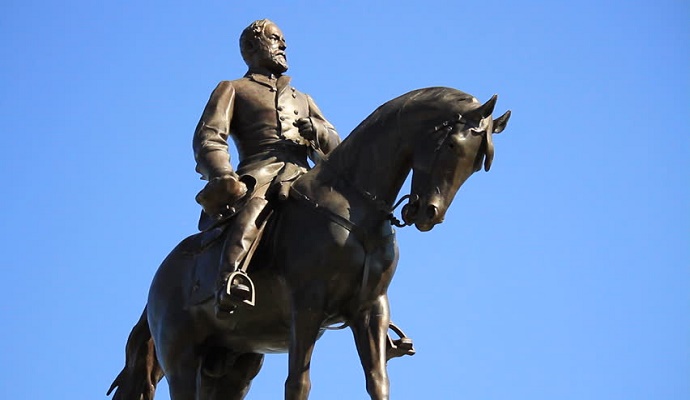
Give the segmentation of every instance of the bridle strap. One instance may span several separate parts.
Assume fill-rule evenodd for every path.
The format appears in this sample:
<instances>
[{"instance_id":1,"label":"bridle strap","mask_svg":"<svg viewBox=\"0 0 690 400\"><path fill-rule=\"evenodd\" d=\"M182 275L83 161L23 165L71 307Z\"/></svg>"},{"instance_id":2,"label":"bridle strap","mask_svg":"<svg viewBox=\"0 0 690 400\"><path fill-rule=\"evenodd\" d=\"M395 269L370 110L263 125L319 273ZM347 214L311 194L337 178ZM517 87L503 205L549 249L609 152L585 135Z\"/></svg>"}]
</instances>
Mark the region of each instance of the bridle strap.
<instances>
[{"instance_id":1,"label":"bridle strap","mask_svg":"<svg viewBox=\"0 0 690 400\"><path fill-rule=\"evenodd\" d=\"M361 188L355 183L341 174L336 167L331 164L327 158L323 158L319 164L325 166L339 179L352 189L362 198L368 201L376 210L385 215L385 219L391 222L392 225L401 228L411 225L400 221L394 214L395 209L406 199L410 198L414 195L408 194L403 196L397 201L393 207L389 207L387 203Z\"/></svg>"},{"instance_id":2,"label":"bridle strap","mask_svg":"<svg viewBox=\"0 0 690 400\"><path fill-rule=\"evenodd\" d=\"M361 188L355 183L340 173L336 167L331 164L327 156L320 152L321 159L318 165L323 165L328 169L340 180L346 184L364 199L368 201L375 209L385 215L385 219L389 221L396 227L401 228L412 225L412 223L402 222L394 215L394 212L404 200L409 199L408 204L413 204L419 200L417 195L412 193L402 196L391 208L387 203ZM435 161L439 150L448 139L453 130L454 126L464 117L460 114L458 114L452 119L444 121L439 125L434 126L432 133L436 133L442 130L445 131L434 150L434 157L433 161ZM344 220L348 225L356 226L352 222L340 216L335 217Z\"/></svg>"}]
</instances>

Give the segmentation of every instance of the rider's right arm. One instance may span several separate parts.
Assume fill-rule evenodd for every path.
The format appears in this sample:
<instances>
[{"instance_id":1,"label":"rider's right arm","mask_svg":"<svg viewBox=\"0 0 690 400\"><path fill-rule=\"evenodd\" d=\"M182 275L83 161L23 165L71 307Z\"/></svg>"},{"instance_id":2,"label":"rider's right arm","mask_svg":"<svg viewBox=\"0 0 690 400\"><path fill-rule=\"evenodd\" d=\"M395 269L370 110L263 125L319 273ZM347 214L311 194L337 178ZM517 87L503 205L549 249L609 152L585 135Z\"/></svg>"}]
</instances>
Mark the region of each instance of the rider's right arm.
<instances>
[{"instance_id":1,"label":"rider's right arm","mask_svg":"<svg viewBox=\"0 0 690 400\"><path fill-rule=\"evenodd\" d=\"M193 147L196 164L196 171L202 175L202 179L209 180L235 174L230 163L227 138L230 132L230 126L232 118L235 95L235 90L230 81L221 81L212 93L194 133L193 142Z\"/></svg>"}]
</instances>

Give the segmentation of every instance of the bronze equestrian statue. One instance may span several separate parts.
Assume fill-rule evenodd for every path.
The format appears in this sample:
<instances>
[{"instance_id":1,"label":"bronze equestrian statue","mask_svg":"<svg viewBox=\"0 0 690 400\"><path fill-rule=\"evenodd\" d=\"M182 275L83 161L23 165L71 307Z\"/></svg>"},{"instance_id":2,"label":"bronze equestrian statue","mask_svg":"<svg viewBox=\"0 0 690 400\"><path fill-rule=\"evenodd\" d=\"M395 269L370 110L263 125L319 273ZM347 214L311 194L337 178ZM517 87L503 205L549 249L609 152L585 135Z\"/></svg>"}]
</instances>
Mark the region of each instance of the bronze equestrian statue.
<instances>
[{"instance_id":1,"label":"bronze equestrian statue","mask_svg":"<svg viewBox=\"0 0 690 400\"><path fill-rule=\"evenodd\" d=\"M303 108L293 110L293 136L268 126L264 140L279 138L275 146L286 146L301 157L286 158L282 147L265 152L259 143L238 144L241 161L236 175L227 162L227 131L220 128L243 126L238 107L243 90L237 81L218 85L195 133L195 150L199 170L210 182L198 197L206 212L199 226L204 230L183 240L162 263L153 280L144 312L127 339L125 366L108 391L115 391L113 400L152 400L157 383L166 376L172 400L244 399L266 353L289 352L288 376L285 385L286 400L306 400L310 389L309 366L315 342L329 327L338 324L351 328L366 378L366 388L372 400L390 398L386 364L389 357L400 355L388 335L390 317L387 290L397 266L398 252L393 226L415 225L422 232L441 222L460 185L483 165L488 172L494 156L492 134L504 130L511 112L493 120L496 95L483 105L470 95L454 89L437 87L412 91L386 103L371 114L337 147L338 137L316 108L301 119ZM400 222L392 214L399 191L412 170L412 188ZM216 104L234 104L233 120L214 119ZM228 257L234 235L244 242L239 262ZM218 293L219 262L222 276L230 270L230 282L221 288L230 300L226 303ZM246 223L253 226L248 239L242 239L236 226ZM316 153L320 162L307 172L306 153ZM262 32L270 32L284 53L282 34L264 27ZM261 127L247 126L247 132L264 132ZM289 87L297 99L310 99ZM273 119L282 116L278 101ZM234 102L219 99L225 95L234 96ZM252 278L245 274L247 258ZM281 77L277 77L275 89L278 93ZM201 137L211 137L206 145Z\"/></svg>"}]
</instances>

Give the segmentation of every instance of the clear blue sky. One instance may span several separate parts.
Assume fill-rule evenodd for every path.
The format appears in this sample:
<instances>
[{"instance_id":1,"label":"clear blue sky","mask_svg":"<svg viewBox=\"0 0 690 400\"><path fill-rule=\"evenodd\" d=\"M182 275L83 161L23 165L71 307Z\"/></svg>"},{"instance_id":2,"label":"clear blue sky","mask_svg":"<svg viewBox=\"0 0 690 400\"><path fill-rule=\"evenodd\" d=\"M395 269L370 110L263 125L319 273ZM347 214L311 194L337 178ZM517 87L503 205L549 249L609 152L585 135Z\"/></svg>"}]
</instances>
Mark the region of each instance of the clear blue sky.
<instances>
[{"instance_id":1,"label":"clear blue sky","mask_svg":"<svg viewBox=\"0 0 690 400\"><path fill-rule=\"evenodd\" d=\"M123 365L125 339L144 306L149 283L159 263L179 240L195 232L198 208L193 199L202 184L194 170L190 137L211 91L220 80L235 79L246 71L237 47L239 32L254 19L267 17L277 22L286 34L292 84L311 95L343 137L380 104L407 91L426 86L451 86L473 94L483 101L498 92L497 111L514 110L508 129L495 138L496 155L491 172L475 174L460 191L444 223L427 234L410 228L399 231L402 258L390 292L393 318L415 339L418 355L389 363L393 399L606 399L690 399L690 4L682 1L400 1L296 2L33 1L4 1L0 7L0 144L2 289L0 293L0 399L105 399L104 392ZM349 331L329 332L317 345L313 362L313 399L366 399L363 377ZM287 357L269 356L247 399L281 399ZM162 385L156 399L168 400L167 387ZM420 284L429 295L418 296Z\"/></svg>"}]
</instances>

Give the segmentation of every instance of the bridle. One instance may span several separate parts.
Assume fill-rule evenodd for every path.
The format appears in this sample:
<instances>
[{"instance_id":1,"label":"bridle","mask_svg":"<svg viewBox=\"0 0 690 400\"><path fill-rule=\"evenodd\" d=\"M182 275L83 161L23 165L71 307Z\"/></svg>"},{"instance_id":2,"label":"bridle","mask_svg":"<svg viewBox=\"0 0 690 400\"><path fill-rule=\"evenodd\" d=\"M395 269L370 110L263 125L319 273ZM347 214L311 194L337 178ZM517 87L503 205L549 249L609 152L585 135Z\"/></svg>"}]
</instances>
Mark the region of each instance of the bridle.
<instances>
[{"instance_id":1,"label":"bridle","mask_svg":"<svg viewBox=\"0 0 690 400\"><path fill-rule=\"evenodd\" d=\"M364 300L365 294L364 290L367 286L371 267L371 256L376 249L390 242L394 238L394 234L381 237L376 234L372 234L347 218L325 207L320 206L315 200L300 192L293 185L290 189L290 196L318 213L351 232L364 248L365 256L359 293L360 302ZM414 224L405 220L403 211L402 223L394 214L395 209L408 199L408 203L402 209L413 206L419 202L419 196L415 193L405 194L391 207L383 200L363 189L350 179L344 176L329 160L327 156L322 156L319 165L324 166L331 174L366 201L378 212L384 215L384 220L388 220L394 226L401 228ZM458 113L455 118L441 123L433 128L432 134L442 131L442 135L434 151L434 155L431 166L438 157L438 152L447 141L456 124L463 118ZM348 326L347 322L335 327L326 327L326 329L342 329Z\"/></svg>"},{"instance_id":2,"label":"bridle","mask_svg":"<svg viewBox=\"0 0 690 400\"><path fill-rule=\"evenodd\" d=\"M387 203L373 194L363 189L354 182L346 177L334 166L329 162L327 158L321 159L321 165L325 166L339 180L345 183L345 184L362 198L366 200L376 211L384 215L384 220L390 221L392 225L401 228L412 224L405 224L395 217L394 212L397 207L405 200L414 197L410 194L404 195L397 201L393 207L389 207Z\"/></svg>"},{"instance_id":3,"label":"bridle","mask_svg":"<svg viewBox=\"0 0 690 400\"><path fill-rule=\"evenodd\" d=\"M411 193L404 195L391 207L383 200L378 198L377 196L363 189L354 182L346 177L329 161L327 156L323 156L319 164L326 167L335 176L361 197L371 204L372 207L385 216L384 219L389 221L396 227L403 228L407 226L411 226L413 222L405 221L403 212L403 222L394 215L394 211L407 199L408 203L402 209L413 207L419 202L419 196L415 193ZM431 132L432 135L442 132L434 151L434 155L429 165L434 165L438 156L439 151L448 140L454 128L463 118L462 114L458 114L452 119L444 121L440 124L435 126ZM428 171L423 171L428 174Z\"/></svg>"}]
</instances>

